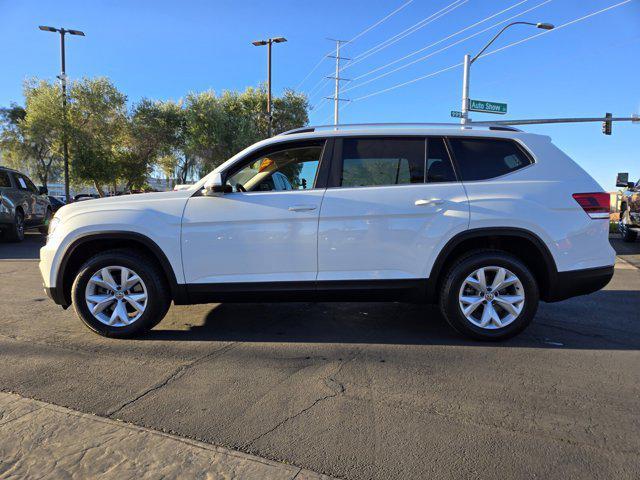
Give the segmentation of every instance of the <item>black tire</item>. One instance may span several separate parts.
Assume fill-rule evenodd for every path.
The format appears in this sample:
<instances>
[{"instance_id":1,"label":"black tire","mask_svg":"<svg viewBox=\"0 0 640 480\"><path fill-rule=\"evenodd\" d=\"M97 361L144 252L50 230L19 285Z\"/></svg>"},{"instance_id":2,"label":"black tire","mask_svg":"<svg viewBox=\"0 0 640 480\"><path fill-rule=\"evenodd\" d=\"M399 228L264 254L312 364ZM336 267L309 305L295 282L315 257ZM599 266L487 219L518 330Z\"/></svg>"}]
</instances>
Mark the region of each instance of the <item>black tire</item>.
<instances>
[{"instance_id":1,"label":"black tire","mask_svg":"<svg viewBox=\"0 0 640 480\"><path fill-rule=\"evenodd\" d=\"M154 260L146 256L131 250L111 250L94 256L84 263L77 274L72 287L72 300L76 313L86 326L95 332L103 336L115 338L129 338L143 334L158 324L165 317L170 305L170 295L168 286L163 273ZM144 283L147 291L147 305L141 316L131 324L124 326L111 326L101 322L90 311L85 298L85 291L92 276L101 269L108 266L122 266L130 269L137 273Z\"/></svg>"},{"instance_id":2,"label":"black tire","mask_svg":"<svg viewBox=\"0 0 640 480\"><path fill-rule=\"evenodd\" d=\"M539 301L539 291L537 283L533 275L527 266L513 255L499 250L477 250L459 258L448 270L444 278L440 292L440 309L447 322L459 333L478 340L489 341L498 341L510 338L521 332L529 325L536 313ZM459 294L464 282L467 277L480 268L493 266L505 268L517 276L523 287L525 299L520 314L509 324L501 328L490 329L479 327L466 318L459 303Z\"/></svg>"},{"instance_id":3,"label":"black tire","mask_svg":"<svg viewBox=\"0 0 640 480\"><path fill-rule=\"evenodd\" d=\"M6 234L6 239L10 242L20 242L24 240L24 231L25 227L24 222L24 215L21 210L17 209L14 217L14 221L12 225L7 229Z\"/></svg>"},{"instance_id":4,"label":"black tire","mask_svg":"<svg viewBox=\"0 0 640 480\"><path fill-rule=\"evenodd\" d=\"M633 231L630 230L628 226L624 225L621 225L621 229L620 229L623 242L630 243L635 242L637 238L637 233Z\"/></svg>"},{"instance_id":5,"label":"black tire","mask_svg":"<svg viewBox=\"0 0 640 480\"><path fill-rule=\"evenodd\" d=\"M39 232L43 235L47 235L48 233L49 226L52 216L52 212L50 208L47 208L44 219L43 218L43 223L39 228Z\"/></svg>"}]
</instances>

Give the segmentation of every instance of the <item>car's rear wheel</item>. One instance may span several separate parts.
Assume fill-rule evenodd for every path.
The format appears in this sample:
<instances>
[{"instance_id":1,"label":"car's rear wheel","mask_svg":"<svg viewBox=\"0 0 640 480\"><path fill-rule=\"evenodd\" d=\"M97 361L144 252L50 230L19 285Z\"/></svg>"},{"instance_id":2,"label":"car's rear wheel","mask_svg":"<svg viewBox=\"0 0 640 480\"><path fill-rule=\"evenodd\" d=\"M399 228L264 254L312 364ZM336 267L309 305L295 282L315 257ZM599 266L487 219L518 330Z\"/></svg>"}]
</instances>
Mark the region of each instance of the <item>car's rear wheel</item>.
<instances>
[{"instance_id":1,"label":"car's rear wheel","mask_svg":"<svg viewBox=\"0 0 640 480\"><path fill-rule=\"evenodd\" d=\"M459 332L476 339L493 341L507 339L521 332L532 321L537 309L539 298L539 293L536 281L529 268L514 256L505 252L487 250L474 252L458 260L448 271L444 280L440 294L440 306L443 314L450 325Z\"/></svg>"},{"instance_id":2,"label":"car's rear wheel","mask_svg":"<svg viewBox=\"0 0 640 480\"><path fill-rule=\"evenodd\" d=\"M627 225L620 225L620 230L623 242L629 242L627 243L635 242L637 238L637 234L636 232L631 230Z\"/></svg>"},{"instance_id":3,"label":"car's rear wheel","mask_svg":"<svg viewBox=\"0 0 640 480\"><path fill-rule=\"evenodd\" d=\"M170 297L162 272L150 258L132 251L122 250L115 250L99 254L88 260L81 268L76 277L72 287L72 297L75 311L80 318L90 329L103 336L124 338L139 335L149 330L159 323L165 315L170 305Z\"/></svg>"},{"instance_id":4,"label":"car's rear wheel","mask_svg":"<svg viewBox=\"0 0 640 480\"><path fill-rule=\"evenodd\" d=\"M11 242L20 242L24 240L25 223L24 216L23 212L18 209L15 214L13 224L11 224L7 230L6 235L6 239Z\"/></svg>"}]
</instances>

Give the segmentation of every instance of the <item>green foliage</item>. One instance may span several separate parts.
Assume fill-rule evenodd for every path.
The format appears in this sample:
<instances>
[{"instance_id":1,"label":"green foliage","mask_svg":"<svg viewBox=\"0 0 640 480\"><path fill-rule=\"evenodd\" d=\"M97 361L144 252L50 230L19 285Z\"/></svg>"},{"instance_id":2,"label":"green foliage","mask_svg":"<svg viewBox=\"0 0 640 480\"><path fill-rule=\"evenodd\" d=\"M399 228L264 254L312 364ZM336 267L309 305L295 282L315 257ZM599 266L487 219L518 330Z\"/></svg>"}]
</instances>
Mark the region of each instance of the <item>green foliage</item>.
<instances>
[{"instance_id":1,"label":"green foliage","mask_svg":"<svg viewBox=\"0 0 640 480\"><path fill-rule=\"evenodd\" d=\"M38 179L42 185L46 186L51 175L55 175L61 170L61 141L63 128L62 101L60 90L57 86L45 81L33 81L26 81L24 88L25 108L14 104L8 108L0 110L0 120L2 124L2 131L0 135L0 148L3 154L4 161L11 167L21 170Z\"/></svg>"},{"instance_id":2,"label":"green foliage","mask_svg":"<svg viewBox=\"0 0 640 480\"><path fill-rule=\"evenodd\" d=\"M126 164L131 158L126 153L124 146L126 140L127 124L126 97L105 77L95 79L84 79L73 83L69 91L68 122L68 136L71 155L71 168L75 183L92 183L101 196L104 194L103 185L115 185L122 169L122 163Z\"/></svg>"},{"instance_id":3,"label":"green foliage","mask_svg":"<svg viewBox=\"0 0 640 480\"><path fill-rule=\"evenodd\" d=\"M127 110L126 98L108 78L94 78L73 82L68 87L67 116L63 115L61 90L58 85L43 81L30 81L25 86L25 108L13 105L0 111L0 147L6 162L39 178L45 185L49 176L61 170L63 137L68 139L72 184L79 185L92 184L102 196L106 188L138 189L144 186L147 176L157 170L183 184L194 176L205 174L248 146L268 136L267 96L265 87L247 88L244 92L226 91L217 96L213 91L188 94L184 100L179 102L142 99ZM281 97L273 99L273 120L274 134L305 125L308 121L308 104L306 96L287 90Z\"/></svg>"}]
</instances>

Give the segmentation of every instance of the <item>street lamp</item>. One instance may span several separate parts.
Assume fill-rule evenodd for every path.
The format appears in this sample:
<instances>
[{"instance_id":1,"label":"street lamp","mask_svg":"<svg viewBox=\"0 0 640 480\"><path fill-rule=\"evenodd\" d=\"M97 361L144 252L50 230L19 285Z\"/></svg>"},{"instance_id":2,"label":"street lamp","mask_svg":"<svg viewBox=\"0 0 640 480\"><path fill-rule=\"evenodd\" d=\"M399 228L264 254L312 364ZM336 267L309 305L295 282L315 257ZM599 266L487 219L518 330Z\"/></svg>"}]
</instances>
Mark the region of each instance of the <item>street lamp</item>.
<instances>
[{"instance_id":1,"label":"street lamp","mask_svg":"<svg viewBox=\"0 0 640 480\"><path fill-rule=\"evenodd\" d=\"M63 148L64 170L64 183L66 203L70 203L69 180L68 142L67 139L67 120L66 109L67 105L66 84L65 49L65 35L67 34L81 36L85 36L84 32L76 30L61 28L56 28L48 26L39 26L39 30L51 32L60 33L61 63L61 73L58 77L61 82L62 91L63 113L64 124L63 133Z\"/></svg>"},{"instance_id":2,"label":"street lamp","mask_svg":"<svg viewBox=\"0 0 640 480\"><path fill-rule=\"evenodd\" d=\"M287 41L287 39L283 37L277 37L273 38L269 38L265 40L259 40L251 42L255 46L261 46L268 45L268 88L267 105L268 127L268 136L271 137L272 135L272 112L271 89L271 49L273 43L282 43Z\"/></svg>"},{"instance_id":3,"label":"street lamp","mask_svg":"<svg viewBox=\"0 0 640 480\"><path fill-rule=\"evenodd\" d=\"M519 21L517 22L513 22L505 26L472 58L467 53L464 57L463 77L462 98L462 115L461 122L463 125L468 123L469 99L470 66L476 61L497 38L508 28L515 25L528 25L545 30L550 30L554 28L554 25L547 23L535 23Z\"/></svg>"}]
</instances>

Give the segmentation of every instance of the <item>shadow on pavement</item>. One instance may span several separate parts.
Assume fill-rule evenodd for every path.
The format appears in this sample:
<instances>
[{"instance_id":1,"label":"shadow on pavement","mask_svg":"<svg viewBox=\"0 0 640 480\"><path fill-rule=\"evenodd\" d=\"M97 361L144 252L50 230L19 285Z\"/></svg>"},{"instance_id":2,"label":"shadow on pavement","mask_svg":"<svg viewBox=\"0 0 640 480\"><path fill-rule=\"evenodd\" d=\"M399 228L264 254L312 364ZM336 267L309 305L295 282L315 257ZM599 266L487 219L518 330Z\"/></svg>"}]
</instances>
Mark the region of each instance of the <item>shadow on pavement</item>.
<instances>
[{"instance_id":1,"label":"shadow on pavement","mask_svg":"<svg viewBox=\"0 0 640 480\"><path fill-rule=\"evenodd\" d=\"M24 241L18 243L8 242L0 237L0 260L35 260L39 259L39 249L45 244L46 238L45 236L39 233L31 232L26 232Z\"/></svg>"},{"instance_id":2,"label":"shadow on pavement","mask_svg":"<svg viewBox=\"0 0 640 480\"><path fill-rule=\"evenodd\" d=\"M145 336L144 340L212 341L299 343L442 345L455 345L504 347L628 350L640 350L640 329L636 318L640 307L640 293L636 291L602 291L587 297L579 297L562 303L542 304L534 321L522 334L508 341L499 343L487 343L470 340L456 334L447 324L435 306L394 303L348 303L220 304L210 310L201 326L192 326L187 330L162 330L162 325ZM599 304L608 306L602 309L593 308Z\"/></svg>"}]
</instances>

